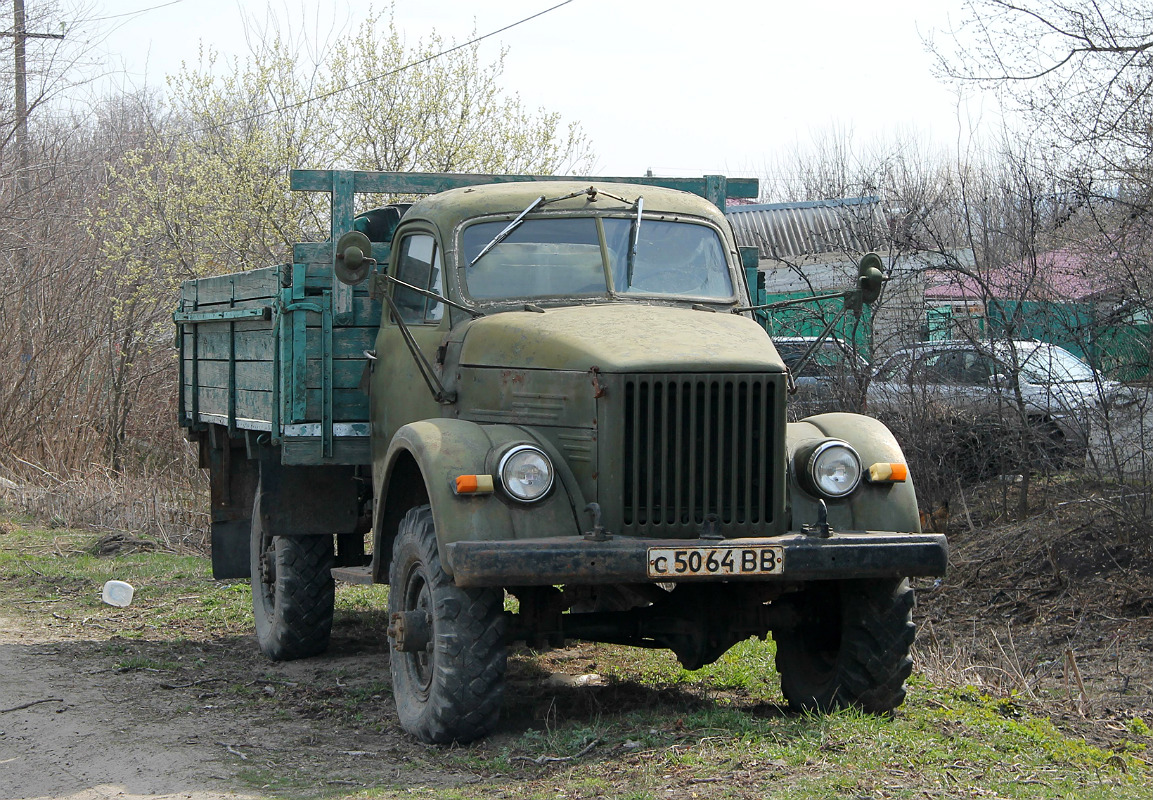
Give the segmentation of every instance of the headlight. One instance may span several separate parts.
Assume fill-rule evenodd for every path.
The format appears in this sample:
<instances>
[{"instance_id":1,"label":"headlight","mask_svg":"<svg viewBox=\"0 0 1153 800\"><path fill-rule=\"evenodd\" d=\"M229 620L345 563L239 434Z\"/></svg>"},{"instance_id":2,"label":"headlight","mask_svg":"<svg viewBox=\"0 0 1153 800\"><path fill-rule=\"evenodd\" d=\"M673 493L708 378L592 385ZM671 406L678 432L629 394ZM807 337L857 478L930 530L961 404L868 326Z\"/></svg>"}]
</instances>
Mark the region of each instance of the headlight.
<instances>
[{"instance_id":1,"label":"headlight","mask_svg":"<svg viewBox=\"0 0 1153 800\"><path fill-rule=\"evenodd\" d=\"M538 501L546 495L552 487L555 473L551 461L545 453L536 447L528 445L519 445L509 450L500 460L498 471L504 488L511 497L526 503Z\"/></svg>"},{"instance_id":2,"label":"headlight","mask_svg":"<svg viewBox=\"0 0 1153 800\"><path fill-rule=\"evenodd\" d=\"M810 454L807 461L806 473L817 493L830 498L839 498L850 494L859 484L862 474L860 458L853 448L845 442L833 440L818 445Z\"/></svg>"}]
</instances>

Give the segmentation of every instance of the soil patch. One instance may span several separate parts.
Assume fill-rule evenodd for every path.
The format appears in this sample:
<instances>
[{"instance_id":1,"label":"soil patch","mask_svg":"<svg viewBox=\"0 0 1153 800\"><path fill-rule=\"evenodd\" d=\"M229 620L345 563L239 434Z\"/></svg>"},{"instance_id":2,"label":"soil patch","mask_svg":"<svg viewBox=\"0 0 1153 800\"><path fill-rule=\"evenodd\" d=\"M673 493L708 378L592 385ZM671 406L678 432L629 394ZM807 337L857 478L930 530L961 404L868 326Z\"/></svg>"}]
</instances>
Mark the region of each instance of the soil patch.
<instances>
[{"instance_id":1,"label":"soil patch","mask_svg":"<svg viewBox=\"0 0 1153 800\"><path fill-rule=\"evenodd\" d=\"M923 652L945 654L971 673L974 682L992 690L1021 697L1097 744L1107 743L1134 718L1153 723L1153 575L1148 568L1153 550L1148 530L1116 513L1117 486L1087 484L1034 487L1037 508L1033 516L1022 522L1006 521L1007 509L1015 508L1018 485L995 481L978 488L967 500L954 501L948 529L951 550L950 571L943 581L923 585L917 602Z\"/></svg>"},{"instance_id":2,"label":"soil patch","mask_svg":"<svg viewBox=\"0 0 1153 800\"><path fill-rule=\"evenodd\" d=\"M405 783L429 788L457 786L478 780L478 776L436 764L437 750L415 742L398 728L388 684L388 656L380 641L343 629L336 629L328 656L274 664L260 655L252 636L208 640L156 641L85 637L83 622L71 631L33 629L25 622L0 618L0 711L0 740L0 800L32 798L190 798L194 800L259 796L262 774L283 792L294 770L307 777L308 794L315 795L314 775L327 773L332 790ZM259 787L249 793L232 789L245 784Z\"/></svg>"}]
</instances>

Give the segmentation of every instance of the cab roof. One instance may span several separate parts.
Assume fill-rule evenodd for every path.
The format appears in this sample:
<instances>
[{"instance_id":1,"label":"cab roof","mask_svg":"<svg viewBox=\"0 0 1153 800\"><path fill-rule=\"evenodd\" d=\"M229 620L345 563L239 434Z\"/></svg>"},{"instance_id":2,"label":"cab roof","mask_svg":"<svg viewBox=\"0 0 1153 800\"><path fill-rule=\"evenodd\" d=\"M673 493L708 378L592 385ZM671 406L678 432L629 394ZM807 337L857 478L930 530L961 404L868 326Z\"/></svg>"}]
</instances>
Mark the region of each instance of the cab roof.
<instances>
[{"instance_id":1,"label":"cab roof","mask_svg":"<svg viewBox=\"0 0 1153 800\"><path fill-rule=\"evenodd\" d=\"M606 182L585 179L569 181L531 181L481 185L450 190L425 197L413 204L404 219L424 219L432 222L443 231L451 231L464 221L475 217L507 214L518 215L542 195L549 201L579 192L577 196L542 206L541 213L552 211L635 212L636 199L643 196L643 209L646 215L657 213L705 218L727 231L724 215L713 204L701 197L687 192L648 185ZM590 186L596 190L590 197Z\"/></svg>"}]
</instances>

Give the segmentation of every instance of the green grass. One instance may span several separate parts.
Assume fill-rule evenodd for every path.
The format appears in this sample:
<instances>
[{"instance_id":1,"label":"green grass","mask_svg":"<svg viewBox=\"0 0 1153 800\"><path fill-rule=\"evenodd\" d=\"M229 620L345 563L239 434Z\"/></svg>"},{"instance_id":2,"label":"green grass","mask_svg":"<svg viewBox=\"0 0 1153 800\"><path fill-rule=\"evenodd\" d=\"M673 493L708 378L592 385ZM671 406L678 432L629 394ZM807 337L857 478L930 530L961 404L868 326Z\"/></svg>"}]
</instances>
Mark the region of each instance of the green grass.
<instances>
[{"instance_id":1,"label":"green grass","mask_svg":"<svg viewBox=\"0 0 1153 800\"><path fill-rule=\"evenodd\" d=\"M244 631L251 622L247 583L212 582L206 558L160 553L135 553L111 557L94 555L99 534L83 531L29 527L9 522L10 532L0 537L0 600L11 612L42 615L46 610L67 622L76 615L88 615L90 625L116 621L120 636L135 638L149 631L167 630L175 633L187 629L215 635ZM135 595L129 608L119 609L104 605L99 597L104 583L113 579L126 581L135 587Z\"/></svg>"},{"instance_id":2,"label":"green grass","mask_svg":"<svg viewBox=\"0 0 1153 800\"><path fill-rule=\"evenodd\" d=\"M990 696L968 686L936 686L914 675L908 701L892 719L846 712L823 716L787 714L773 669L773 643L753 639L738 644L716 663L693 673L682 669L670 653L602 645L540 656L518 653L512 660L504 723L493 737L465 747L425 748L396 733L392 719L377 712L390 702L386 663L375 678L340 689L343 667L316 662L317 682L266 693L260 683L212 686L213 690L278 718L307 720L348 739L359 729L390 737L406 753L401 771L379 769L371 759L340 767L357 785L331 782L330 752L283 750L260 764L246 764L236 779L259 792L295 797L593 798L971 798L1131 800L1153 796L1153 785L1147 761L1150 725L1134 716L1095 746L1064 731L1019 698ZM96 533L34 527L8 518L0 538L0 608L52 628L83 630L119 670L206 670L231 656L223 650L180 661L181 645L191 639L248 637L252 626L247 582L212 582L207 559L158 552L105 557L93 556ZM383 637L387 589L354 586L338 591L336 625ZM137 589L132 605L121 610L100 603L102 582L114 578L131 582ZM557 667L602 675L602 686L547 687L542 679Z\"/></svg>"},{"instance_id":3,"label":"green grass","mask_svg":"<svg viewBox=\"0 0 1153 800\"><path fill-rule=\"evenodd\" d=\"M611 784L610 796L665 797L670 792L694 792L701 797L875 797L1134 798L1148 797L1153 786L1146 765L1126 750L1145 748L1141 744L1104 750L1063 734L1048 719L1033 717L1017 708L1008 713L1004 701L963 690L920 685L914 687L908 704L892 720L848 711L826 716L799 716L716 704L671 715L658 709L603 716L593 727L576 721L524 733L489 765L493 771L521 766L528 779L501 787L506 796L531 798L555 796L550 788L560 785L571 788L570 797L596 796L577 787ZM562 762L556 767L524 767L524 758L573 756L594 737L602 743L582 761Z\"/></svg>"}]
</instances>

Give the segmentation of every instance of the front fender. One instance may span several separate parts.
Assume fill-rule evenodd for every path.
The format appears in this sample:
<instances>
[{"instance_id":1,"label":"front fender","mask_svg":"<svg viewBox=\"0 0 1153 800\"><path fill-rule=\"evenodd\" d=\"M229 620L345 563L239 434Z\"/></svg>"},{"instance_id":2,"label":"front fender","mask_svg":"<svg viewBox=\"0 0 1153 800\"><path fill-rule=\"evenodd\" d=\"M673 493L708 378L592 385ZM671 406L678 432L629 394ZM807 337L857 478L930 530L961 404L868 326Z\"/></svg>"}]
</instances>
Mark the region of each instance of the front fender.
<instances>
[{"instance_id":1,"label":"front fender","mask_svg":"<svg viewBox=\"0 0 1153 800\"><path fill-rule=\"evenodd\" d=\"M921 529L914 485L911 474L904 482L872 483L865 481L847 498L840 500L826 500L830 525L836 530L869 530L920 533ZM845 413L829 413L815 416L787 425L786 444L791 466L795 452L808 443L831 438L845 440L857 450L866 471L874 463L907 463L903 453L894 436L885 425L872 417ZM790 467L790 530L798 530L801 525L816 523L818 512L817 499L805 492L797 482L795 471Z\"/></svg>"},{"instance_id":2,"label":"front fender","mask_svg":"<svg viewBox=\"0 0 1153 800\"><path fill-rule=\"evenodd\" d=\"M494 541L580 534L574 499L580 497L574 481L555 453L528 430L510 425L484 425L457 419L432 419L408 424L397 431L386 453L375 495L379 500L374 516L375 552L380 554L375 571L378 577L384 576L391 553L396 523L408 509L387 507L405 501L388 490L393 480L413 480L399 472L416 467L432 511L442 566L450 576L454 574L448 544L458 541ZM505 496L496 473L497 457L507 446L522 443L534 444L548 451L558 472L555 486L547 499L527 505ZM493 494L457 495L453 488L458 475L492 474L497 488Z\"/></svg>"}]
</instances>

